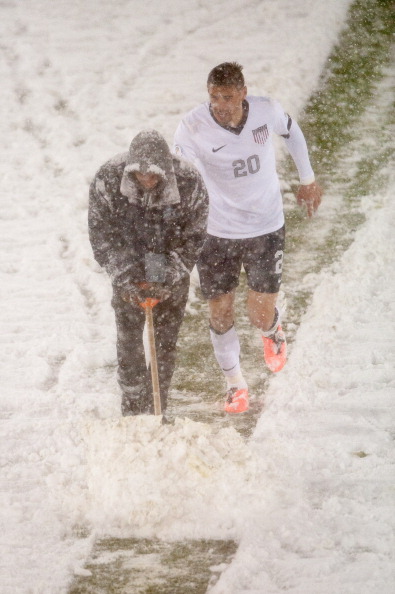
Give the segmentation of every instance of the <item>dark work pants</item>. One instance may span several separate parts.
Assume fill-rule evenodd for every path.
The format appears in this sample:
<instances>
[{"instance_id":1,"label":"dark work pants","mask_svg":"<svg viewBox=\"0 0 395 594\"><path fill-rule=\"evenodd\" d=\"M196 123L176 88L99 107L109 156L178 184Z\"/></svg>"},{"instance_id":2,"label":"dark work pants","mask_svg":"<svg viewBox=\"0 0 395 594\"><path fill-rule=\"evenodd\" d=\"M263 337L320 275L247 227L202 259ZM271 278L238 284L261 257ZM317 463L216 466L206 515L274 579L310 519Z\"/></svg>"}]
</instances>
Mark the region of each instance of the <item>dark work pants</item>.
<instances>
[{"instance_id":1,"label":"dark work pants","mask_svg":"<svg viewBox=\"0 0 395 594\"><path fill-rule=\"evenodd\" d=\"M122 391L122 415L153 414L153 399L151 371L147 369L143 341L143 332L145 320L145 312L140 306L130 303L126 303L121 299L119 290L114 286L112 303L115 313L117 332L118 381ZM153 308L153 315L162 411L166 410L168 392L175 366L177 338L184 314L188 296L189 286L189 277L173 286L171 296Z\"/></svg>"}]
</instances>

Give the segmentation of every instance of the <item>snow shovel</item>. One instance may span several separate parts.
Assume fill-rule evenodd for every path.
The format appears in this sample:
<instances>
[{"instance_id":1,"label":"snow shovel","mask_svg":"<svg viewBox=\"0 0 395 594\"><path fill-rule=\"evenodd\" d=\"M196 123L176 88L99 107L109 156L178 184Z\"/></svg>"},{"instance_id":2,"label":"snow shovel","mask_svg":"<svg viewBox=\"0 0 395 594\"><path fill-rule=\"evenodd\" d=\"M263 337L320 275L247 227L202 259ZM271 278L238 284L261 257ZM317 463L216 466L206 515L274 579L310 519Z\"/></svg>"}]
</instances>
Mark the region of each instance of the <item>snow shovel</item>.
<instances>
[{"instance_id":1,"label":"snow shovel","mask_svg":"<svg viewBox=\"0 0 395 594\"><path fill-rule=\"evenodd\" d=\"M139 304L145 310L149 349L154 405L154 415L161 415L161 405L159 381L154 331L153 318L153 308L160 300L155 298L147 297L144 302ZM163 283L165 280L165 271L166 259L165 254L149 252L145 254L145 274L146 282L151 283ZM162 422L165 421L163 416Z\"/></svg>"},{"instance_id":2,"label":"snow shovel","mask_svg":"<svg viewBox=\"0 0 395 594\"><path fill-rule=\"evenodd\" d=\"M147 299L143 302L139 304L145 311L150 359L151 374L154 404L154 415L161 415L161 405L159 381L157 361L153 319L153 308L160 300L153 298L145 298Z\"/></svg>"}]
</instances>

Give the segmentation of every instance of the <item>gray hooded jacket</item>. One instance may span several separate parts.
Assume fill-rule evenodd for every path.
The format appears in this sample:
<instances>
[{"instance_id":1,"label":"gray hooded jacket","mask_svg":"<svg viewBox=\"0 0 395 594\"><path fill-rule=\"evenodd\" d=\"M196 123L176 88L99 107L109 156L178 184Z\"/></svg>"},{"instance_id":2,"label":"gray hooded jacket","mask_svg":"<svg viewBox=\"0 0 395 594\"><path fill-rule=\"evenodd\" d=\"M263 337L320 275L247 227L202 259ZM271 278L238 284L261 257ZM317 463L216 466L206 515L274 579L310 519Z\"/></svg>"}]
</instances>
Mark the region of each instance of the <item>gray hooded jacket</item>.
<instances>
[{"instance_id":1,"label":"gray hooded jacket","mask_svg":"<svg viewBox=\"0 0 395 594\"><path fill-rule=\"evenodd\" d=\"M145 281L145 257L146 253L163 254L165 258L165 284L171 286L190 273L200 253L206 233L208 209L208 195L200 174L192 165L181 159L172 155L164 138L155 131L143 131L133 139L128 153L120 154L103 165L96 174L90 186L89 201L89 235L95 259L109 274L114 285L122 287ZM137 181L134 175L136 171L143 173L154 173L160 176L159 184L152 190L145 190Z\"/></svg>"}]
</instances>

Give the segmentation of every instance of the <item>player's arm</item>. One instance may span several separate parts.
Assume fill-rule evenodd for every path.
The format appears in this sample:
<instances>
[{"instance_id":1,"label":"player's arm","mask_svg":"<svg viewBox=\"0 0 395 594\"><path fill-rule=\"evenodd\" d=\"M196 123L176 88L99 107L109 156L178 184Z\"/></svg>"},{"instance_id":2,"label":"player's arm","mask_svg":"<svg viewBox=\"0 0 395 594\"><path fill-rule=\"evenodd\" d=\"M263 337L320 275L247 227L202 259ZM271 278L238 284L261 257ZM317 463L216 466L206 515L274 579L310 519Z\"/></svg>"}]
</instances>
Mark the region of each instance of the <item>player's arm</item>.
<instances>
[{"instance_id":1,"label":"player's arm","mask_svg":"<svg viewBox=\"0 0 395 594\"><path fill-rule=\"evenodd\" d=\"M319 185L315 182L315 178L313 170L311 166L308 151L307 144L302 131L296 121L289 118L289 126L287 135L283 135L286 146L297 168L301 184L298 190L296 198L299 205L305 204L307 208L307 213L310 218L318 208L321 202L322 190Z\"/></svg>"},{"instance_id":2,"label":"player's arm","mask_svg":"<svg viewBox=\"0 0 395 594\"><path fill-rule=\"evenodd\" d=\"M300 184L296 198L299 205L306 205L308 217L311 217L321 203L322 191L320 187L315 181L314 173L310 162L307 145L304 135L297 122L286 113L278 102L274 101L272 103L274 111L275 123L274 131L283 137L288 150L294 162L299 174Z\"/></svg>"}]
</instances>

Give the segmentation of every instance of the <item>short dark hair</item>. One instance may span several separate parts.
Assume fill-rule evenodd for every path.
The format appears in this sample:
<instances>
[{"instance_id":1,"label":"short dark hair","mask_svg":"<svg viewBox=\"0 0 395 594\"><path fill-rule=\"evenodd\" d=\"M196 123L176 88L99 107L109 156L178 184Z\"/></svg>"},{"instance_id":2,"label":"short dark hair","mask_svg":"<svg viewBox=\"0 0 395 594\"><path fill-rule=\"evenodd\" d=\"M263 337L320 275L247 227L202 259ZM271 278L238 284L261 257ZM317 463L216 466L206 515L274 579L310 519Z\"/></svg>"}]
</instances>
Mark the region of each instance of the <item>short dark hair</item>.
<instances>
[{"instance_id":1,"label":"short dark hair","mask_svg":"<svg viewBox=\"0 0 395 594\"><path fill-rule=\"evenodd\" d=\"M244 77L242 72L243 66L242 66L236 62L226 62L220 64L212 69L208 75L207 86L211 85L218 86L235 86L239 88L244 87L245 85Z\"/></svg>"}]
</instances>

